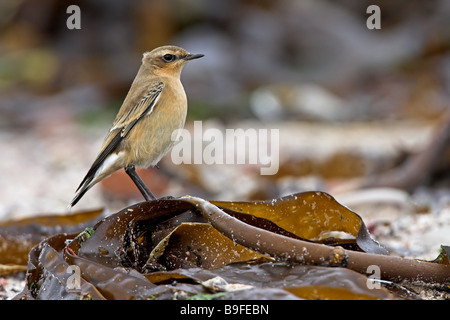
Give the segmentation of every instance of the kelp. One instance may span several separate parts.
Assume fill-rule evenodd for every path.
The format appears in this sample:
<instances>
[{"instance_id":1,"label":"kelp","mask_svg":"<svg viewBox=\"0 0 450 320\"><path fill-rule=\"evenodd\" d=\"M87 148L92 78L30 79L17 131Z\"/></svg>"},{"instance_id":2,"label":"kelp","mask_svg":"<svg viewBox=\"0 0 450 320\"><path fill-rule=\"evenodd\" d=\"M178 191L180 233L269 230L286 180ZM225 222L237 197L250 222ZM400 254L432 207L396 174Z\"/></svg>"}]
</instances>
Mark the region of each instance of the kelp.
<instances>
[{"instance_id":1,"label":"kelp","mask_svg":"<svg viewBox=\"0 0 450 320\"><path fill-rule=\"evenodd\" d=\"M28 258L28 254L32 248L45 239L50 236L59 233L74 233L94 224L102 217L106 215L105 210L94 210L82 211L71 214L65 215L60 214L56 215L41 215L14 220L0 221L0 265L26 265Z\"/></svg>"},{"instance_id":2,"label":"kelp","mask_svg":"<svg viewBox=\"0 0 450 320\"><path fill-rule=\"evenodd\" d=\"M450 282L450 267L444 264L427 262L390 256L387 251L371 238L360 216L338 203L328 194L321 192L306 192L268 201L240 202L209 201L194 197L167 199L139 203L106 217L77 233L61 233L45 238L29 252L27 272L27 285L15 299L250 299L396 299L402 297L381 286L372 291L370 284L374 278L368 270L368 266L377 266L380 272L378 280L401 281L414 281L419 280L444 284Z\"/></svg>"},{"instance_id":3,"label":"kelp","mask_svg":"<svg viewBox=\"0 0 450 320\"><path fill-rule=\"evenodd\" d=\"M367 229L361 217L355 213L341 205L325 192L307 192L300 195L293 195L282 198L268 201L252 202L226 202L212 201L211 203L219 207L229 214L235 216L237 212L247 212L254 216L266 219L299 238L299 239L308 240L319 243L352 247L367 252L383 254L388 254L387 250L382 247L371 238Z\"/></svg>"}]
</instances>

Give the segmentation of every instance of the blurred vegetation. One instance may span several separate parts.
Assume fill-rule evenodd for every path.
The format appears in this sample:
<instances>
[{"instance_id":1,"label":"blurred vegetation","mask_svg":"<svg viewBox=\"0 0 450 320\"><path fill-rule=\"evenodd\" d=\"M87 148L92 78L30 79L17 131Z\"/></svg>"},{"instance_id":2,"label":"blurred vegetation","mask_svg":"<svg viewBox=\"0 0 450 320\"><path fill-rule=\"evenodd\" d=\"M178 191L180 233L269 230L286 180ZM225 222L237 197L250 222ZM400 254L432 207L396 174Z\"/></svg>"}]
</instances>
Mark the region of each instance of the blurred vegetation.
<instances>
[{"instance_id":1,"label":"blurred vegetation","mask_svg":"<svg viewBox=\"0 0 450 320\"><path fill-rule=\"evenodd\" d=\"M225 167L177 166L167 163L168 171L186 177L188 188L197 180L210 198L268 199L283 194L284 185L295 190L327 189L328 184L300 187L289 177L354 178L387 170L423 147L429 136L423 135L450 106L450 2L446 0L413 1L405 0L375 2L381 8L381 30L368 30L366 8L373 3L366 0L286 0L282 1L258 0L114 0L39 0L7 0L0 2L0 137L10 148L10 162L2 162L4 172L33 172L34 190L41 186L55 167L61 168L61 178L68 191L51 190L52 198L60 191L64 203L97 151L96 138L101 139L125 97L140 65L142 53L164 44L179 45L194 53L204 53L205 57L183 69L182 78L189 100L188 123L197 120L211 120L214 126L233 128L252 122L250 127L282 128L279 175L271 177L260 177L244 166L233 166L235 176L227 186L211 191L207 170L219 170L213 176L224 176ZM66 25L68 5L79 5L81 12L81 30L69 30ZM25 186L9 183L9 191L3 193L8 202L16 202L25 197L16 191ZM20 144L31 153L28 157L16 150ZM160 190L162 194L173 192L191 194L186 190ZM381 136L386 130L390 142L384 144ZM21 180L12 174L4 180ZM26 163L31 159L40 159L36 164ZM337 138L337 131L345 138ZM370 130L358 132L361 127ZM405 134L395 134L403 129Z\"/></svg>"},{"instance_id":2,"label":"blurred vegetation","mask_svg":"<svg viewBox=\"0 0 450 320\"><path fill-rule=\"evenodd\" d=\"M450 6L446 0L416 1L376 1L381 9L382 29L373 31L366 28L368 1L341 0L337 1L244 1L196 0L108 1L88 0L80 1L52 0L9 0L0 2L0 116L9 118L9 122L1 121L0 125L11 127L33 121L20 115L31 112L37 116L36 108L46 108L37 101L44 96L63 95L64 105L74 113L96 108L110 107L117 111L140 64L141 54L158 46L171 43L183 46L193 52L206 53L203 62L187 67L183 75L185 86L192 104L191 118L217 116L225 121L255 116L250 101L251 93L256 89L269 84L314 83L326 89L344 101L350 111L349 118L396 117L417 114L428 117L440 114L448 101L450 90ZM66 27L67 7L74 4L81 8L81 30L70 30ZM89 88L89 94L79 88Z\"/></svg>"}]
</instances>

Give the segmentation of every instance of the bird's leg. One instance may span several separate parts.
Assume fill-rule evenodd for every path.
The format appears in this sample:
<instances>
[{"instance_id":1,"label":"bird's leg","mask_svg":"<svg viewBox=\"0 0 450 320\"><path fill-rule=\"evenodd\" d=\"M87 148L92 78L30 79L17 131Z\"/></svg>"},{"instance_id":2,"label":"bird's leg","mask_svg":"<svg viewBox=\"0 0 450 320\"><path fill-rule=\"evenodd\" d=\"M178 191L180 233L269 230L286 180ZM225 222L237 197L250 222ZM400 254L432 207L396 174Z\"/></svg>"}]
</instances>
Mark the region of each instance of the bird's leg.
<instances>
[{"instance_id":1,"label":"bird's leg","mask_svg":"<svg viewBox=\"0 0 450 320\"><path fill-rule=\"evenodd\" d=\"M129 176L135 184L145 199L147 201L156 200L156 198L142 180L136 172L135 170L135 166L134 165L130 165L126 167L125 166L125 171Z\"/></svg>"}]
</instances>

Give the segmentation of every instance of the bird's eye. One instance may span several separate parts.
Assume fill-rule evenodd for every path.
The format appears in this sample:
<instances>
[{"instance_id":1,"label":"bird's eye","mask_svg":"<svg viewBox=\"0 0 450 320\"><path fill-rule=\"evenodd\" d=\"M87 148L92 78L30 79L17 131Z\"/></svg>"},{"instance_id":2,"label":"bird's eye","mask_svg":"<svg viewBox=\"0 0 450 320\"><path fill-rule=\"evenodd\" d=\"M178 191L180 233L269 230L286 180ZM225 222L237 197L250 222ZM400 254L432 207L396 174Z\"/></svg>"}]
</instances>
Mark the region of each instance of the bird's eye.
<instances>
[{"instance_id":1,"label":"bird's eye","mask_svg":"<svg viewBox=\"0 0 450 320\"><path fill-rule=\"evenodd\" d=\"M162 57L165 62L169 62L174 61L176 56L171 54L166 54Z\"/></svg>"}]
</instances>

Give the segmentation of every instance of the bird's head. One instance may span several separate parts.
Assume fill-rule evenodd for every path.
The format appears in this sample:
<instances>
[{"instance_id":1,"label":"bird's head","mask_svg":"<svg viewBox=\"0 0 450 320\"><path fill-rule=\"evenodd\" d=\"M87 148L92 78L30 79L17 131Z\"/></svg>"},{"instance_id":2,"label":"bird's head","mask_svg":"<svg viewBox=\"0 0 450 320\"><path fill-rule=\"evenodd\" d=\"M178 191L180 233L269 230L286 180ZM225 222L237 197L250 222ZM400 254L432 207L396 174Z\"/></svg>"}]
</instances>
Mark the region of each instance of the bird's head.
<instances>
[{"instance_id":1,"label":"bird's head","mask_svg":"<svg viewBox=\"0 0 450 320\"><path fill-rule=\"evenodd\" d=\"M204 56L203 54L192 54L182 48L175 46L163 46L155 49L149 52L144 53L142 61L143 65L151 69L152 72L159 75L174 76L179 77L182 69L187 62L194 59L200 58Z\"/></svg>"}]
</instances>

